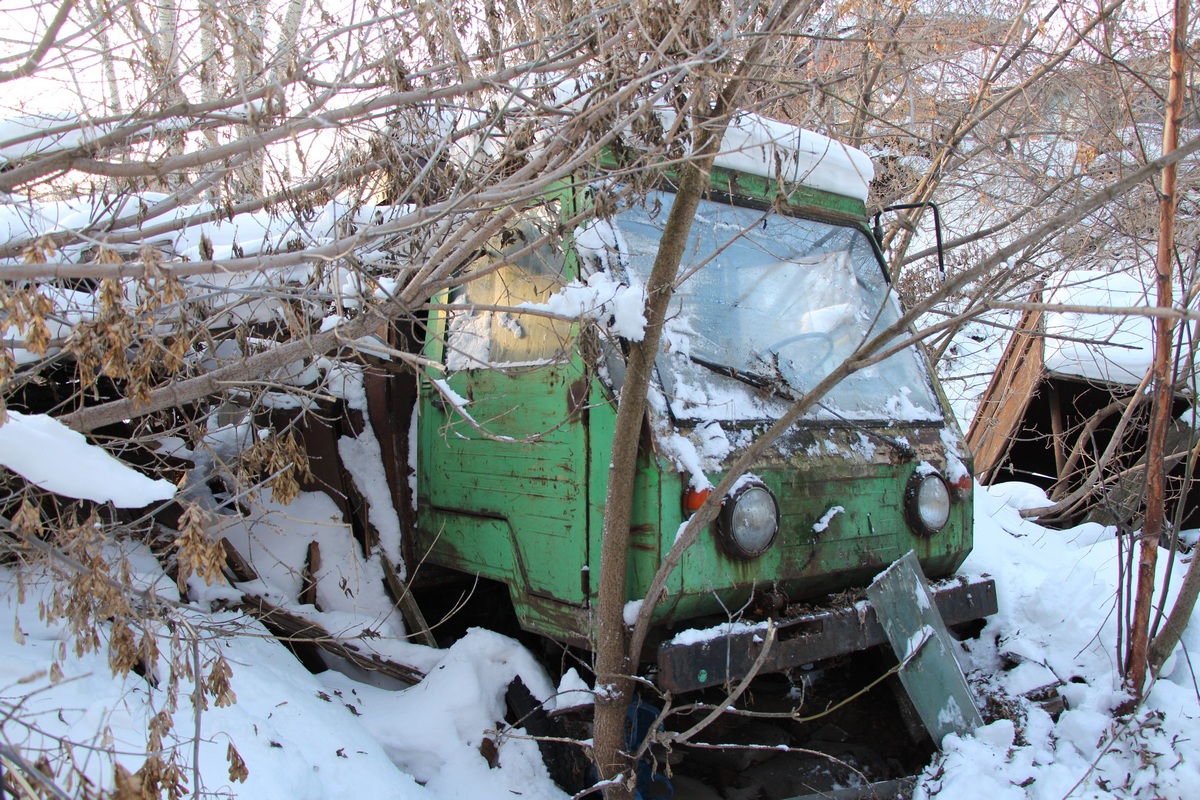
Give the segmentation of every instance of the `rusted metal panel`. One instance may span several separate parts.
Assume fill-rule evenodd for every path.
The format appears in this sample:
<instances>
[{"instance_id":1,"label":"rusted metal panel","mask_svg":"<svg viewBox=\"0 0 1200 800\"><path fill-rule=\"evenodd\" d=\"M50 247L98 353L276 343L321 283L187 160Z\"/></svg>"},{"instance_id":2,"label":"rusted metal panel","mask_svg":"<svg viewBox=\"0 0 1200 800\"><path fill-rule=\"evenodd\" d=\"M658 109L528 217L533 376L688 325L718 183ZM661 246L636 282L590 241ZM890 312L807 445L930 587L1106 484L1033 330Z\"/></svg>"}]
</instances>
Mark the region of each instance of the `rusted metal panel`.
<instances>
[{"instance_id":1,"label":"rusted metal panel","mask_svg":"<svg viewBox=\"0 0 1200 800\"><path fill-rule=\"evenodd\" d=\"M865 600L854 604L795 617L777 622L777 639L760 672L776 672L883 644L887 636L870 602ZM747 630L693 644L664 644L659 649L657 682L660 688L676 693L717 685L746 675L763 647L761 631ZM987 578L972 582L953 580L931 587L936 605L947 625L954 626L980 619L997 611L995 582Z\"/></svg>"},{"instance_id":2,"label":"rusted metal panel","mask_svg":"<svg viewBox=\"0 0 1200 800\"><path fill-rule=\"evenodd\" d=\"M1031 310L1024 313L1002 356L999 366L982 398L967 435L968 446L974 454L976 474L982 483L989 483L993 472L1003 461L1032 396L1044 374L1044 340L1041 335L1043 311ZM1040 302L1042 292L1040 283L1031 296L1031 302Z\"/></svg>"},{"instance_id":3,"label":"rusted metal panel","mask_svg":"<svg viewBox=\"0 0 1200 800\"><path fill-rule=\"evenodd\" d=\"M427 450L421 464L424 493L419 545L430 550L432 562L522 587L516 601L525 602L524 593L547 596L572 605L587 604L579 574L587 562L587 476L585 431L581 419L564 419L570 387L581 378L582 366L576 361L513 374L484 370L456 374L449 380L455 391L471 399L470 412L477 425L486 425L487 434L480 432L457 408L438 409L432 402L422 421Z\"/></svg>"},{"instance_id":4,"label":"rusted metal panel","mask_svg":"<svg viewBox=\"0 0 1200 800\"><path fill-rule=\"evenodd\" d=\"M867 592L884 628L901 667L899 677L920 718L936 744L951 732L965 736L984 724L954 653L954 644L938 611L914 553L910 552L893 564L868 587Z\"/></svg>"}]
</instances>

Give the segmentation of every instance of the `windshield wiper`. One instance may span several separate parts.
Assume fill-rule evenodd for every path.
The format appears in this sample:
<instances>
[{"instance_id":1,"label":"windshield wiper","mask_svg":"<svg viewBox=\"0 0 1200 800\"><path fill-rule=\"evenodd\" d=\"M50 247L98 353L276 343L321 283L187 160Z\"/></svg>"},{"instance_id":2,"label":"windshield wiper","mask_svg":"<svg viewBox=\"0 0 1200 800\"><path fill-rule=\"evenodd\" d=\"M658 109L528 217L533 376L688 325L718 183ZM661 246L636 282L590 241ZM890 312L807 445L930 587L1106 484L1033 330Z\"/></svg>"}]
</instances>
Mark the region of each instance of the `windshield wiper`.
<instances>
[{"instance_id":1,"label":"windshield wiper","mask_svg":"<svg viewBox=\"0 0 1200 800\"><path fill-rule=\"evenodd\" d=\"M689 354L689 360L720 375L731 378L753 387L761 389L767 389L786 398L790 397L789 393L781 391L778 382L768 377L697 357Z\"/></svg>"},{"instance_id":2,"label":"windshield wiper","mask_svg":"<svg viewBox=\"0 0 1200 800\"><path fill-rule=\"evenodd\" d=\"M781 385L783 379L773 380L763 375L689 355L691 361L716 373L739 381L755 388L764 389L781 398L794 402L798 399L795 393ZM875 440L882 442L909 459L915 461L918 457L916 450L906 443L896 438L882 434L845 417L825 404L818 401L815 405L851 428Z\"/></svg>"}]
</instances>

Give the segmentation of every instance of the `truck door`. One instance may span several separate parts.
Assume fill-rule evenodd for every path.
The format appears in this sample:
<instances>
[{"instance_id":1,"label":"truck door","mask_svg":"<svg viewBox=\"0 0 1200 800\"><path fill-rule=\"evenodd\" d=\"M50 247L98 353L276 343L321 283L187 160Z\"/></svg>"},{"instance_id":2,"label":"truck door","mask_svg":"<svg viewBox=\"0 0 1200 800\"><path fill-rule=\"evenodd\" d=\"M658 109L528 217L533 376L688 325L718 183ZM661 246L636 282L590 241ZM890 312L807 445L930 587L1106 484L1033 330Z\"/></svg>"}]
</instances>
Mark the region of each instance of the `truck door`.
<instances>
[{"instance_id":1,"label":"truck door","mask_svg":"<svg viewBox=\"0 0 1200 800\"><path fill-rule=\"evenodd\" d=\"M518 308L519 304L543 302L566 282L566 259L561 244L545 234L556 229L557 220L529 219L504 231L470 267L464 284L453 291L447 308L433 316L429 354L447 366L445 375L429 370L421 384L419 486L419 535L433 562L510 584L520 615L523 593L576 606L586 605L587 597L580 574L587 562L587 399L590 378L577 348L578 330L573 323Z\"/></svg>"}]
</instances>

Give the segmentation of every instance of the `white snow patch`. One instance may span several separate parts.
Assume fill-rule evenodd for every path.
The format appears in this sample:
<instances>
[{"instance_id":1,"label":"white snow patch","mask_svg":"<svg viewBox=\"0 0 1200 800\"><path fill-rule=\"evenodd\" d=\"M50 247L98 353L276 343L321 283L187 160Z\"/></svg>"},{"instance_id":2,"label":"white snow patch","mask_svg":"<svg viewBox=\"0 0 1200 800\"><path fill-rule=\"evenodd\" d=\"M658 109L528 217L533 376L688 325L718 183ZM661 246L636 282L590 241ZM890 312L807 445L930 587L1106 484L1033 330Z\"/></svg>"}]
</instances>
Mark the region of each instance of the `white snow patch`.
<instances>
[{"instance_id":1,"label":"white snow patch","mask_svg":"<svg viewBox=\"0 0 1200 800\"><path fill-rule=\"evenodd\" d=\"M543 311L571 318L592 319L611 333L631 341L641 341L644 337L646 321L644 313L646 299L644 287L623 284L608 272L600 271L587 276L585 284L578 281L572 281L549 297L544 303L522 303L517 307Z\"/></svg>"},{"instance_id":2,"label":"white snow patch","mask_svg":"<svg viewBox=\"0 0 1200 800\"><path fill-rule=\"evenodd\" d=\"M680 472L689 476L689 486L697 491L713 488L705 473L705 462L695 444L689 437L683 435L676 431L660 440L663 453L670 458Z\"/></svg>"},{"instance_id":3,"label":"white snow patch","mask_svg":"<svg viewBox=\"0 0 1200 800\"><path fill-rule=\"evenodd\" d=\"M62 496L103 503L108 502L119 508L138 508L173 497L177 487L167 480L149 478L116 459L98 446L92 444L80 433L72 430L50 416L41 414L27 415L10 409L8 421L0 427L0 463L41 488Z\"/></svg>"},{"instance_id":4,"label":"white snow patch","mask_svg":"<svg viewBox=\"0 0 1200 800\"><path fill-rule=\"evenodd\" d=\"M843 506L838 505L830 508L812 527L813 532L819 534L825 531L834 517L839 513L843 513L845 510Z\"/></svg>"},{"instance_id":5,"label":"white snow patch","mask_svg":"<svg viewBox=\"0 0 1200 800\"><path fill-rule=\"evenodd\" d=\"M404 578L404 566L401 554L401 528L399 518L393 503L390 488L387 481L380 445L368 418L365 423L363 431L356 437L343 437L338 440L338 451L342 461L368 506L368 518L378 533L383 553L396 568L400 577Z\"/></svg>"},{"instance_id":6,"label":"white snow patch","mask_svg":"<svg viewBox=\"0 0 1200 800\"><path fill-rule=\"evenodd\" d=\"M433 798L505 799L515 796L537 800L562 800L567 797L548 778L536 742L522 735L521 729L514 730L515 736L498 736L496 729L506 715L504 698L510 682L519 676L536 699L547 701L554 693L554 687L537 661L514 640L476 627L447 651L439 651L440 659L420 684L402 691L391 691L360 684L332 670L317 676L330 693L340 693L339 700L353 703L360 715L356 721L381 744L395 765L421 783ZM497 745L498 765L494 770L479 751L485 737Z\"/></svg>"},{"instance_id":7,"label":"white snow patch","mask_svg":"<svg viewBox=\"0 0 1200 800\"><path fill-rule=\"evenodd\" d=\"M563 675L554 696L547 702L546 707L548 711L555 711L572 708L582 707L594 704L594 693L575 668L571 667Z\"/></svg>"},{"instance_id":8,"label":"white snow patch","mask_svg":"<svg viewBox=\"0 0 1200 800\"><path fill-rule=\"evenodd\" d=\"M713 627L705 629L689 629L681 631L670 640L669 644L676 645L689 645L702 643L737 635L765 631L769 628L767 622L750 623L741 621L732 621L719 624Z\"/></svg>"},{"instance_id":9,"label":"white snow patch","mask_svg":"<svg viewBox=\"0 0 1200 800\"><path fill-rule=\"evenodd\" d=\"M1052 372L1089 379L1135 384L1141 381L1152 364L1154 352L1154 319L1142 316L1123 316L1117 313L1047 312L1044 317L1045 333L1045 367ZM1137 277L1125 272L1074 271L1064 275L1047 297L1050 304L1112 308L1133 308L1154 306L1157 301L1152 282L1146 285ZM1176 285L1174 297L1184 296Z\"/></svg>"},{"instance_id":10,"label":"white snow patch","mask_svg":"<svg viewBox=\"0 0 1200 800\"><path fill-rule=\"evenodd\" d=\"M644 599L639 599L626 602L623 608L623 620L626 625L632 627L636 622L638 616L644 603Z\"/></svg>"}]
</instances>

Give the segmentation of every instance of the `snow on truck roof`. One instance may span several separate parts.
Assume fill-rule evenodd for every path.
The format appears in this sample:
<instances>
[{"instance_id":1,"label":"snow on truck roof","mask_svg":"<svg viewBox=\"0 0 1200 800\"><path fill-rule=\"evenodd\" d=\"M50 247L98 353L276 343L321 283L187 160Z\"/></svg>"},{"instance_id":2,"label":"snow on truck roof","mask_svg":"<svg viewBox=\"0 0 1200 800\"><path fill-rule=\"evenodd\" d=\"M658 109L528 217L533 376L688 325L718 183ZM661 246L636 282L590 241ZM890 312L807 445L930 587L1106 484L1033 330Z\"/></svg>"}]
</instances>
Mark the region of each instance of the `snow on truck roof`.
<instances>
[{"instance_id":1,"label":"snow on truck roof","mask_svg":"<svg viewBox=\"0 0 1200 800\"><path fill-rule=\"evenodd\" d=\"M741 112L734 115L725 132L715 166L773 179L779 177L788 184L804 186L865 202L875 172L870 157L860 150L813 131L751 112ZM567 114L582 112L586 107L587 90L578 78L563 81L553 88L559 110ZM497 145L504 138L489 127L485 135L469 138L470 146L457 156L471 160L479 153L497 154L502 149ZM676 111L668 106L655 105L654 112L660 119L664 130L672 129L676 118ZM450 116L461 124L463 115L478 116L479 112L460 112ZM630 129L626 129L634 142L640 138Z\"/></svg>"},{"instance_id":2,"label":"snow on truck roof","mask_svg":"<svg viewBox=\"0 0 1200 800\"><path fill-rule=\"evenodd\" d=\"M866 201L870 182L874 176L874 169L869 157L862 151L810 130L755 114L743 113L734 118L727 130L715 166L771 178L780 177L786 182Z\"/></svg>"}]
</instances>

